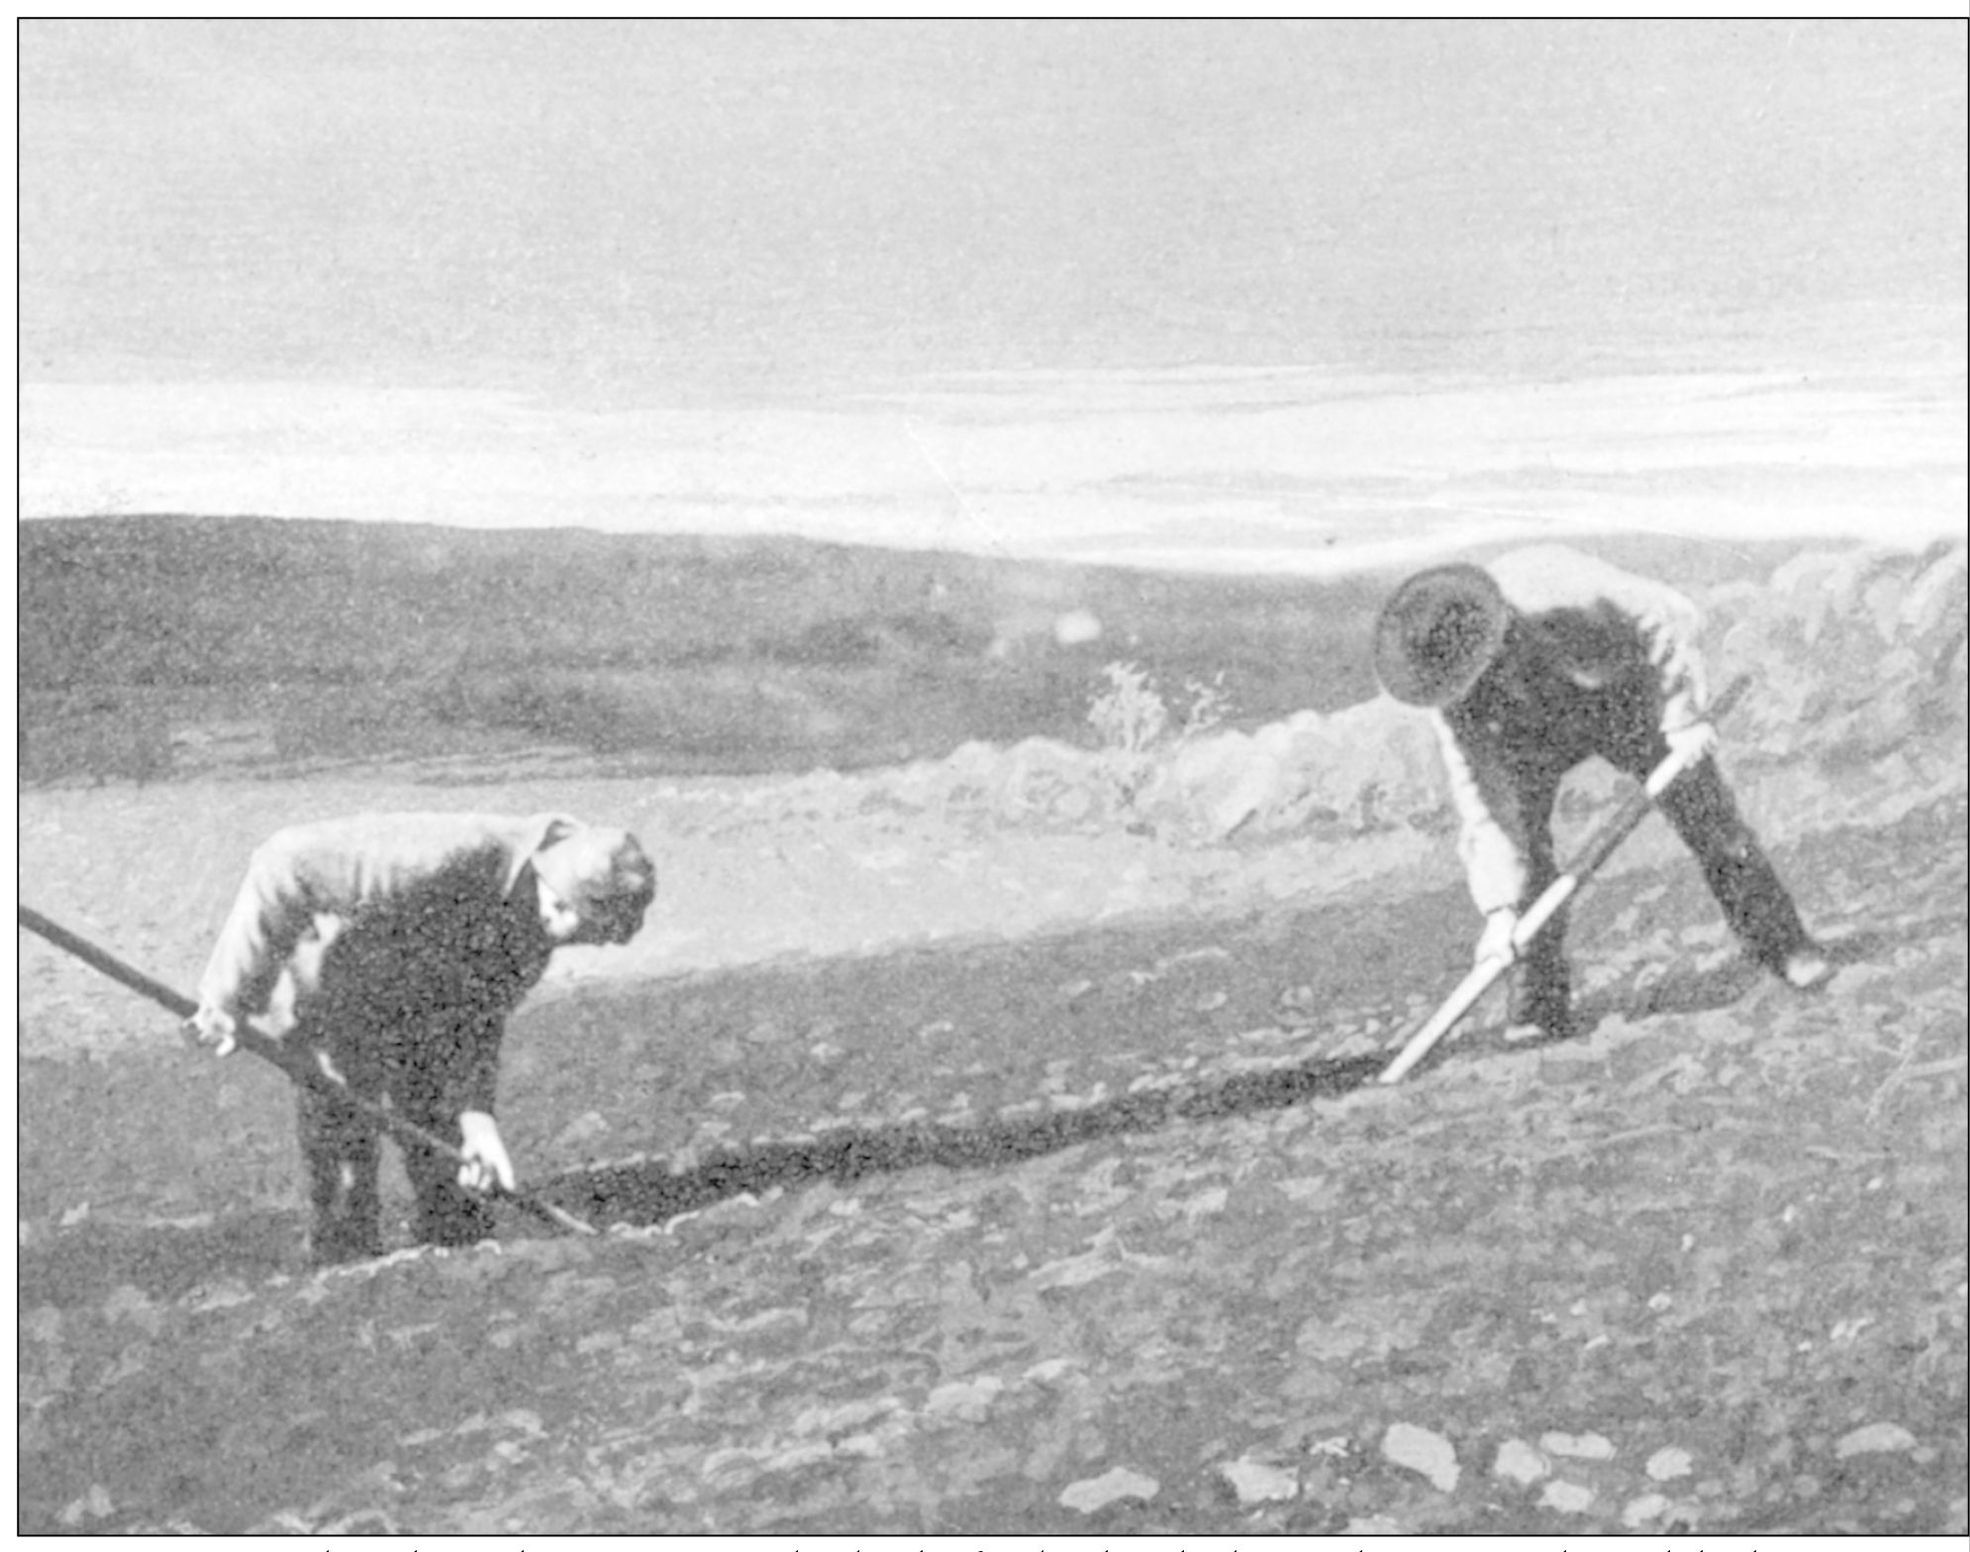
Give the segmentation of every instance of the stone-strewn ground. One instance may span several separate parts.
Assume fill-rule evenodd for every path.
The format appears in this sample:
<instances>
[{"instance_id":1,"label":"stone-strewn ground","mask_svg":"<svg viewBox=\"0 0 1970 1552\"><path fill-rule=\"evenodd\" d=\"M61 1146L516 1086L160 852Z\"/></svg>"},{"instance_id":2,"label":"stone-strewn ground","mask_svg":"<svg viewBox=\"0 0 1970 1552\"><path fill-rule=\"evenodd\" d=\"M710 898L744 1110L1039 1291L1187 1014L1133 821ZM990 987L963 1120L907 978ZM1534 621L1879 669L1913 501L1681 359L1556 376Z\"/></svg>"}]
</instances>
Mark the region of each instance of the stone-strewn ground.
<instances>
[{"instance_id":1,"label":"stone-strewn ground","mask_svg":"<svg viewBox=\"0 0 1970 1552\"><path fill-rule=\"evenodd\" d=\"M21 1530L695 1532L1964 1531L1965 1523L1965 808L1960 794L1864 828L1821 828L1776 850L1844 967L1829 991L1806 999L1740 968L1692 868L1669 852L1614 876L1579 911L1572 941L1594 1032L1545 1049L1505 1049L1481 1026L1406 1085L1289 1098L1303 1069L1358 1076L1462 971L1472 930L1460 892L1377 894L1023 940L707 974L547 1002L516 1029L505 1119L524 1169L608 1217L643 1218L652 1196L592 1189L715 1166L721 1150L778 1160L778 1178L669 1223L621 1222L600 1241L522 1237L452 1256L415 1252L321 1277L298 1273L286 1102L270 1074L174 1054L25 1064L22 1074ZM846 1138L1002 1137L1005 1152L940 1166L885 1143L831 1179ZM588 1176L643 1149L656 1161Z\"/></svg>"}]
</instances>

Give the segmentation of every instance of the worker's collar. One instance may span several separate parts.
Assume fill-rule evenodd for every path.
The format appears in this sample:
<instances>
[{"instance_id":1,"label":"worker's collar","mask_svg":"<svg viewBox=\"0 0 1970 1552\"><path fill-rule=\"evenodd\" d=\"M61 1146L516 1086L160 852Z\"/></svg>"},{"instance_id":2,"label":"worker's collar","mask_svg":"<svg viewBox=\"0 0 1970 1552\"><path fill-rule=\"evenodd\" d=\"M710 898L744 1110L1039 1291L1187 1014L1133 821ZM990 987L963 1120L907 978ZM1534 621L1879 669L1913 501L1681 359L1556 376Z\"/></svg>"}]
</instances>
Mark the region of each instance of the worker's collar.
<instances>
[{"instance_id":1,"label":"worker's collar","mask_svg":"<svg viewBox=\"0 0 1970 1552\"><path fill-rule=\"evenodd\" d=\"M510 898L518 886L521 878L539 854L580 827L578 821L566 815L548 814L533 816L525 822L525 827L511 854L502 883L502 896Z\"/></svg>"}]
</instances>

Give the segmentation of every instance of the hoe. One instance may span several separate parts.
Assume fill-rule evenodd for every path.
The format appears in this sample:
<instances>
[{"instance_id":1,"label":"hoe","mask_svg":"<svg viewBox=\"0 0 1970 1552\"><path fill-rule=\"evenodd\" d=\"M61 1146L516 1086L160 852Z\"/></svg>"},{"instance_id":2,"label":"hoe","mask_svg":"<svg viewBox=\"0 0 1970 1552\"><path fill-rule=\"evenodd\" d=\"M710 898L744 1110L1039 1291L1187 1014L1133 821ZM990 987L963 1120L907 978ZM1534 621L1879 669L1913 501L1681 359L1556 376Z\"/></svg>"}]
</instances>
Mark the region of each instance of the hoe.
<instances>
[{"instance_id":1,"label":"hoe","mask_svg":"<svg viewBox=\"0 0 1970 1552\"><path fill-rule=\"evenodd\" d=\"M1556 912L1586 884L1653 807L1655 800L1680 776L1689 762L1685 755L1672 752L1602 825L1563 872L1521 916L1511 941L1515 956L1534 940ZM1483 993L1509 969L1512 958L1496 955L1477 964L1432 1017L1410 1039L1378 1079L1384 1085L1399 1082L1461 1020ZM1708 710L1713 723L1732 709L1751 685L1747 676L1736 679Z\"/></svg>"},{"instance_id":2,"label":"hoe","mask_svg":"<svg viewBox=\"0 0 1970 1552\"><path fill-rule=\"evenodd\" d=\"M388 1105L354 1093L324 1059L316 1060L240 1019L235 1036L238 1045L280 1069L292 1081L304 1087L337 1096L379 1124L401 1142L417 1146L459 1164L466 1162L461 1150L392 1110ZM117 982L149 998L181 1018L190 1017L197 1005L190 999L22 904L17 910L20 924ZM593 1236L597 1232L589 1223L526 1190L495 1191L532 1215L571 1232Z\"/></svg>"}]
</instances>

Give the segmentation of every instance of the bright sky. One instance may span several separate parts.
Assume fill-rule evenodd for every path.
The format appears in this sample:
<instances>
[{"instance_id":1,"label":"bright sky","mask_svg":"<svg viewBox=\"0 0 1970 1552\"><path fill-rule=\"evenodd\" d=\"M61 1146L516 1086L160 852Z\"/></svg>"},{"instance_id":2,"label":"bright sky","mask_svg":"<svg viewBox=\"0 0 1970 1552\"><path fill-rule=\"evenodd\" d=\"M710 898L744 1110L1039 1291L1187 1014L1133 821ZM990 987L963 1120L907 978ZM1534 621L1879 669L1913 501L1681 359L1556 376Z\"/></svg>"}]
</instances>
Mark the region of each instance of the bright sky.
<instances>
[{"instance_id":1,"label":"bright sky","mask_svg":"<svg viewBox=\"0 0 1970 1552\"><path fill-rule=\"evenodd\" d=\"M1381 418L1345 433L1380 448L1406 429L1394 381L1427 393L1672 371L1787 371L1795 384L1916 359L1960 400L1965 253L1966 31L1955 23L27 22L20 24L20 258L24 490L30 513L100 498L127 509L311 501L295 471L336 467L306 515L412 515L494 522L480 476L539 453L519 487L624 497L611 524L663 525L692 490L725 500L838 502L946 503L952 525L1008 487L1050 492L1064 463L1104 482L1355 478L1359 449L1337 445L1331 469L1283 437L1328 435L1335 415L1254 421L1237 400L1198 404L1193 375L1271 369L1265 391L1330 396L1335 378L1373 375ZM1023 439L977 432L997 406L1015 421L1057 409L1069 419ZM1504 439L1537 463L1537 417ZM1412 435L1455 434L1421 410ZM1089 393L1110 407L1089 419L1072 402ZM1065 426L1099 445L1059 446Z\"/></svg>"},{"instance_id":2,"label":"bright sky","mask_svg":"<svg viewBox=\"0 0 1970 1552\"><path fill-rule=\"evenodd\" d=\"M933 368L1166 364L1171 354L1381 364L1392 332L1482 367L1485 335L1596 324L1626 311L1851 299L1961 300L1965 243L1966 31L1954 23L1012 23L28 22L21 24L21 267L27 374L70 374L111 358L240 375L445 376L462 386L545 364L559 377L697 378L703 357L758 378L849 361Z\"/></svg>"}]
</instances>

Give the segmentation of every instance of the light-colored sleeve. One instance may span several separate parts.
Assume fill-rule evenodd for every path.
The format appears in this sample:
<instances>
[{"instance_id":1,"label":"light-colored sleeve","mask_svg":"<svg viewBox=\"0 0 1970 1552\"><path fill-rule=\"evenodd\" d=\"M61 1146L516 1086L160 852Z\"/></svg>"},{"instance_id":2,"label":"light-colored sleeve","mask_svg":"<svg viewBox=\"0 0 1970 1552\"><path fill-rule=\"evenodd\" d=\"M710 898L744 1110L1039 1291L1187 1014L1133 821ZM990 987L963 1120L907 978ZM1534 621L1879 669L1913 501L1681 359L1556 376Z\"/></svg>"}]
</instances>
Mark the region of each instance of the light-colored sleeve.
<instances>
[{"instance_id":1,"label":"light-colored sleeve","mask_svg":"<svg viewBox=\"0 0 1970 1552\"><path fill-rule=\"evenodd\" d=\"M292 832L280 832L257 849L197 988L200 1006L248 1016L264 1011L277 981L303 935L311 928L315 913L332 909L306 865L305 853Z\"/></svg>"},{"instance_id":2,"label":"light-colored sleeve","mask_svg":"<svg viewBox=\"0 0 1970 1552\"><path fill-rule=\"evenodd\" d=\"M495 899L509 895L529 859L576 823L560 814L517 818L473 814L391 813L362 815L289 828L274 835L257 850L199 984L200 1005L249 1016L263 1012L284 971L292 965L300 976L306 965L295 963L297 947L332 933L334 922L347 923L368 905L401 897L443 871L475 857L485 864L456 887L487 890Z\"/></svg>"},{"instance_id":3,"label":"light-colored sleeve","mask_svg":"<svg viewBox=\"0 0 1970 1552\"><path fill-rule=\"evenodd\" d=\"M1446 720L1438 713L1430 718L1437 735L1460 824L1459 851L1474 904L1484 914L1518 905L1529 877L1527 859L1496 819L1485 802L1468 759Z\"/></svg>"},{"instance_id":4,"label":"light-colored sleeve","mask_svg":"<svg viewBox=\"0 0 1970 1552\"><path fill-rule=\"evenodd\" d=\"M1658 676L1662 693L1661 729L1667 735L1703 721L1709 701L1707 677L1700 645L1702 618L1699 607L1685 595L1659 584L1643 584L1647 592L1638 591L1631 599L1616 600L1631 609Z\"/></svg>"}]
</instances>

